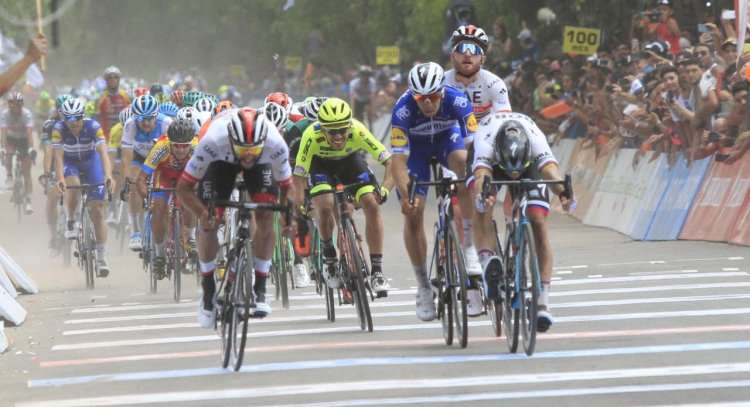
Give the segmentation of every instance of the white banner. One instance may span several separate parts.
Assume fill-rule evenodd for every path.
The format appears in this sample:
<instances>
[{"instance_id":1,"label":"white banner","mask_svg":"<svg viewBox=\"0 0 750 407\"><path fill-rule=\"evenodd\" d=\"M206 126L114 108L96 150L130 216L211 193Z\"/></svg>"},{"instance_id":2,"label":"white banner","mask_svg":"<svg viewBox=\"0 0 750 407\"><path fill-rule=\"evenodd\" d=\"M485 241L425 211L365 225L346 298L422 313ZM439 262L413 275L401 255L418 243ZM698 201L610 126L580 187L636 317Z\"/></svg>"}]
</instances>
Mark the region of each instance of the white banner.
<instances>
[{"instance_id":1,"label":"white banner","mask_svg":"<svg viewBox=\"0 0 750 407\"><path fill-rule=\"evenodd\" d=\"M735 8L736 12L737 26L737 50L738 60L743 55L744 51L744 45L746 37L748 22L748 0L735 0L736 7Z\"/></svg>"}]
</instances>

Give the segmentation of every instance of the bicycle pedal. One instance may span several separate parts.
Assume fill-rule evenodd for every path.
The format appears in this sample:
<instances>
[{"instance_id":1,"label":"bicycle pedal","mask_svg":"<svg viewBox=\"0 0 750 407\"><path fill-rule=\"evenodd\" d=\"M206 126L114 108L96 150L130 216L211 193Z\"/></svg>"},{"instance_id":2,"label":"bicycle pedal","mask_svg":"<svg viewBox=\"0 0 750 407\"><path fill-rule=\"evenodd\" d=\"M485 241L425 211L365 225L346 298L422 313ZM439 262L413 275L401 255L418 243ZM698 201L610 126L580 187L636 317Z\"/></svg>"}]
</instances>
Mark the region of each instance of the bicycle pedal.
<instances>
[{"instance_id":1,"label":"bicycle pedal","mask_svg":"<svg viewBox=\"0 0 750 407\"><path fill-rule=\"evenodd\" d=\"M388 296L388 292L386 291L376 292L376 298L387 298Z\"/></svg>"}]
</instances>

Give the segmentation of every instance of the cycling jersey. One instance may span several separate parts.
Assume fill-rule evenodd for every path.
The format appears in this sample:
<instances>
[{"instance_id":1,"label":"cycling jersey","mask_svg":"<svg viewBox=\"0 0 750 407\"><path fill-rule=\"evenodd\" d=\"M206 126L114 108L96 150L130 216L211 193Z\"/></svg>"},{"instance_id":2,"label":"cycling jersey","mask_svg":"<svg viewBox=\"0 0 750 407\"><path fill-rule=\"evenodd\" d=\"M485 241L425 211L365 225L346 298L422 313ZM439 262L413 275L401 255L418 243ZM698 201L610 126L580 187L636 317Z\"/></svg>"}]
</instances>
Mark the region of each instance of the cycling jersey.
<instances>
[{"instance_id":1,"label":"cycling jersey","mask_svg":"<svg viewBox=\"0 0 750 407\"><path fill-rule=\"evenodd\" d=\"M317 157L324 160L341 160L361 151L369 153L373 159L382 164L390 158L390 154L385 148L360 121L352 118L352 127L344 148L340 150L332 149L321 129L320 124L317 122L310 126L304 131L301 142L301 148L297 154L295 163L294 175L305 177L309 175L313 159Z\"/></svg>"},{"instance_id":2,"label":"cycling jersey","mask_svg":"<svg viewBox=\"0 0 750 407\"><path fill-rule=\"evenodd\" d=\"M472 104L474 114L478 119L485 116L490 113L501 111L512 111L507 87L504 81L494 74L484 69L480 69L474 81L466 87L456 79L456 72L454 68L446 72L445 77L446 84L466 92Z\"/></svg>"},{"instance_id":3,"label":"cycling jersey","mask_svg":"<svg viewBox=\"0 0 750 407\"><path fill-rule=\"evenodd\" d=\"M446 85L438 112L432 117L426 117L419 108L410 90L406 91L399 99L394 106L391 120L392 132L391 141L393 154L409 154L411 144L433 144L444 138L450 138L462 145L464 141L470 142L474 132L477 128L477 122L472 110L472 106L464 92Z\"/></svg>"},{"instance_id":4,"label":"cycling jersey","mask_svg":"<svg viewBox=\"0 0 750 407\"><path fill-rule=\"evenodd\" d=\"M290 160L294 163L298 152L301 139L304 132L310 125L314 123L311 119L304 118L296 122L289 121L286 125L283 134L286 143L289 149L289 154Z\"/></svg>"},{"instance_id":5,"label":"cycling jersey","mask_svg":"<svg viewBox=\"0 0 750 407\"><path fill-rule=\"evenodd\" d=\"M227 114L218 116L212 120L203 138L201 138L191 158L186 165L181 177L185 181L195 184L205 176L211 164L217 162L223 162L238 166L240 162L234 153L227 128L232 116ZM255 165L260 166L266 165L270 166L273 179L282 184L287 184L291 182L291 170L288 157L288 149L283 138L273 124L267 122L268 134L262 152ZM257 120L268 120L263 116L259 116Z\"/></svg>"},{"instance_id":6,"label":"cycling jersey","mask_svg":"<svg viewBox=\"0 0 750 407\"><path fill-rule=\"evenodd\" d=\"M116 152L121 146L123 130L123 124L119 122L110 128L108 146L108 151L112 152Z\"/></svg>"},{"instance_id":7,"label":"cycling jersey","mask_svg":"<svg viewBox=\"0 0 750 407\"><path fill-rule=\"evenodd\" d=\"M96 146L105 143L103 132L98 122L92 119L83 119L83 127L78 136L74 135L70 130L64 121L58 121L54 126L51 133L51 140L54 149L63 149L63 156L66 161L85 161L96 155Z\"/></svg>"},{"instance_id":8,"label":"cycling jersey","mask_svg":"<svg viewBox=\"0 0 750 407\"><path fill-rule=\"evenodd\" d=\"M167 132L168 128L172 121L172 119L162 114L158 114L154 128L148 133L144 132L137 124L136 117L130 117L124 126L121 144L121 148L128 149L132 149L138 155L142 157L146 157L153 146L156 139Z\"/></svg>"},{"instance_id":9,"label":"cycling jersey","mask_svg":"<svg viewBox=\"0 0 750 407\"><path fill-rule=\"evenodd\" d=\"M496 113L484 118L480 130L475 137L475 155L472 167L472 171L480 167L491 169L497 165L497 160L494 150L496 134L503 123L508 120L513 120L522 124L529 138L530 152L532 163L536 169L540 170L546 165L550 163L557 163L545 136L532 119L521 113Z\"/></svg>"},{"instance_id":10,"label":"cycling jersey","mask_svg":"<svg viewBox=\"0 0 750 407\"><path fill-rule=\"evenodd\" d=\"M33 119L31 111L23 107L19 114L14 114L8 109L3 110L0 114L0 125L6 137L10 139L21 139L26 140L28 129L33 128Z\"/></svg>"},{"instance_id":11,"label":"cycling jersey","mask_svg":"<svg viewBox=\"0 0 750 407\"><path fill-rule=\"evenodd\" d=\"M129 106L131 102L129 97L124 90L119 90L114 94L110 94L110 90L105 90L97 103L98 118L104 132L106 140L109 140L111 128L119 121L119 113L125 108Z\"/></svg>"},{"instance_id":12,"label":"cycling jersey","mask_svg":"<svg viewBox=\"0 0 750 407\"><path fill-rule=\"evenodd\" d=\"M190 153L182 161L178 160L171 152L171 142L167 135L162 135L158 140L146 158L142 166L142 171L148 175L158 172L165 176L176 175L172 178L177 178L184 168L188 161L197 143L197 139L193 139Z\"/></svg>"},{"instance_id":13,"label":"cycling jersey","mask_svg":"<svg viewBox=\"0 0 750 407\"><path fill-rule=\"evenodd\" d=\"M42 125L41 137L40 141L42 145L47 145L51 144L51 134L54 127L58 120L52 118L45 121Z\"/></svg>"}]
</instances>

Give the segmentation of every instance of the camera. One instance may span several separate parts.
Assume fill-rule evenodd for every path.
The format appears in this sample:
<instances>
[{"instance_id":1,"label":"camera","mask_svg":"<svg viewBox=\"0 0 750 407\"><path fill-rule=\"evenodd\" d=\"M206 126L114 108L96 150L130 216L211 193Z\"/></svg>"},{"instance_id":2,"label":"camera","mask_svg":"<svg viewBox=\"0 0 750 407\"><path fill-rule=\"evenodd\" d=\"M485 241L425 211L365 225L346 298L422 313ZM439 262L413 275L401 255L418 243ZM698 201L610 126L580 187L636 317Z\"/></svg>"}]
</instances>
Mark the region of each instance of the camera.
<instances>
[{"instance_id":1,"label":"camera","mask_svg":"<svg viewBox=\"0 0 750 407\"><path fill-rule=\"evenodd\" d=\"M647 10L649 11L642 12L640 15L643 17L647 17L651 23L655 23L659 21L661 14L659 10Z\"/></svg>"},{"instance_id":2,"label":"camera","mask_svg":"<svg viewBox=\"0 0 750 407\"><path fill-rule=\"evenodd\" d=\"M674 92L670 90L668 92L667 90L666 97L667 103L671 104L674 102L675 96Z\"/></svg>"},{"instance_id":3,"label":"camera","mask_svg":"<svg viewBox=\"0 0 750 407\"><path fill-rule=\"evenodd\" d=\"M720 134L714 131L710 131L708 135L708 141L711 142L717 142L720 140L721 136Z\"/></svg>"}]
</instances>

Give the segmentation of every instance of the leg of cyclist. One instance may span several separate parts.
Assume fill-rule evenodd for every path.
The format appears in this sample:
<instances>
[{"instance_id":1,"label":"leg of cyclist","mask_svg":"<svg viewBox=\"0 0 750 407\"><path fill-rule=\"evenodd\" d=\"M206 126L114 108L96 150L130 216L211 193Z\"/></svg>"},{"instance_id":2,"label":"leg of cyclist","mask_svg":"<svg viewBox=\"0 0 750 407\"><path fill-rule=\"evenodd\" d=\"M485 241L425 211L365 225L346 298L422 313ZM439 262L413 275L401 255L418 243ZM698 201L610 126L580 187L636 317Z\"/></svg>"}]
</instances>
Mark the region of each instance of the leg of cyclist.
<instances>
[{"instance_id":1,"label":"leg of cyclist","mask_svg":"<svg viewBox=\"0 0 750 407\"><path fill-rule=\"evenodd\" d=\"M106 257L107 227L105 220L105 213L106 209L105 198L107 188L105 184L107 177L105 174L105 166L108 161L107 157L102 158L99 154L107 154L102 145L97 147L97 153L93 154L91 159L84 163L86 167L84 172L85 176L84 183L99 185L95 190L89 191L89 211L95 234L97 269L100 277L104 277L108 276L110 269Z\"/></svg>"},{"instance_id":2,"label":"leg of cyclist","mask_svg":"<svg viewBox=\"0 0 750 407\"><path fill-rule=\"evenodd\" d=\"M471 185L472 201L475 202L474 220L473 224L474 228L474 235L480 263L483 272L485 288L485 292L488 298L497 298L496 288L501 277L502 262L495 251L496 245L496 241L495 230L493 226L493 210L496 200L496 190L494 189L486 201L481 201L481 185L486 177L492 178L492 174L488 168L477 168L474 173L474 179Z\"/></svg>"},{"instance_id":3,"label":"leg of cyclist","mask_svg":"<svg viewBox=\"0 0 750 407\"><path fill-rule=\"evenodd\" d=\"M79 190L67 190L65 193L65 202L66 226L65 237L68 239L76 239L77 235L76 224L76 217L80 194ZM73 168L66 165L66 173L65 182L67 186L78 186L81 182L76 168L74 172L72 171L68 172L68 170Z\"/></svg>"},{"instance_id":4,"label":"leg of cyclist","mask_svg":"<svg viewBox=\"0 0 750 407\"><path fill-rule=\"evenodd\" d=\"M58 212L57 206L59 202L59 191L53 187L48 187L47 190L45 210L46 219L50 236L49 248L53 250L58 250L56 236L57 232Z\"/></svg>"},{"instance_id":5,"label":"leg of cyclist","mask_svg":"<svg viewBox=\"0 0 750 407\"><path fill-rule=\"evenodd\" d=\"M120 171L121 165L120 157L116 148L111 148L108 152L110 158L110 162L112 163L113 178L115 185L121 186L124 185L123 180L124 180L123 176ZM108 207L108 211L107 224L113 226L117 224L118 220L116 219L117 213L117 208L120 202L114 201L109 203Z\"/></svg>"},{"instance_id":6,"label":"leg of cyclist","mask_svg":"<svg viewBox=\"0 0 750 407\"><path fill-rule=\"evenodd\" d=\"M160 192L158 193L152 193L152 204L151 208L152 212L151 225L152 240L154 245L154 261L153 265L157 278L161 279L165 277L166 261L164 250L164 242L167 231L169 218L167 201L168 197L167 193Z\"/></svg>"},{"instance_id":7,"label":"leg of cyclist","mask_svg":"<svg viewBox=\"0 0 750 407\"><path fill-rule=\"evenodd\" d=\"M463 246L467 272L471 276L482 275L482 269L479 263L478 255L473 240L473 226L472 222L474 209L471 200L470 194L465 184L457 184L459 203L463 217L463 223L464 237ZM449 153L448 158L448 168L462 178L466 176L466 167L467 153L465 149L458 149Z\"/></svg>"},{"instance_id":8,"label":"leg of cyclist","mask_svg":"<svg viewBox=\"0 0 750 407\"><path fill-rule=\"evenodd\" d=\"M372 268L371 279L371 283L373 290L381 295L386 295L389 287L382 270L384 233L383 222L380 210L380 204L378 199L373 192L369 192L360 197L359 201L365 214L366 226L366 238L370 255L370 259Z\"/></svg>"},{"instance_id":9,"label":"leg of cyclist","mask_svg":"<svg viewBox=\"0 0 750 407\"><path fill-rule=\"evenodd\" d=\"M32 164L30 156L28 154L24 154L22 161L22 171L24 179L24 203L25 209L26 214L33 214L33 208L31 205L31 195L33 191L33 184L31 174L31 166Z\"/></svg>"},{"instance_id":10,"label":"leg of cyclist","mask_svg":"<svg viewBox=\"0 0 750 407\"><path fill-rule=\"evenodd\" d=\"M131 233L130 240L128 246L130 250L139 251L142 249L142 241L141 232L142 226L143 204L141 198L137 192L134 184L130 184L130 193L128 199L128 214ZM138 175L143 159L139 160L136 154L129 169L129 179L134 181Z\"/></svg>"},{"instance_id":11,"label":"leg of cyclist","mask_svg":"<svg viewBox=\"0 0 750 407\"><path fill-rule=\"evenodd\" d=\"M527 210L527 214L531 223L534 234L541 280L542 285L538 302L538 308L537 329L541 332L546 332L553 323L553 317L549 309L549 296L550 286L553 268L553 256L546 219L548 212L546 208L530 204Z\"/></svg>"},{"instance_id":12,"label":"leg of cyclist","mask_svg":"<svg viewBox=\"0 0 750 407\"><path fill-rule=\"evenodd\" d=\"M313 206L315 209L315 214L322 244L324 260L326 264L325 277L328 286L335 289L341 287L341 282L337 272L337 253L333 241L333 234L335 223L335 217L334 197L330 184L316 184L311 190L311 197Z\"/></svg>"}]
</instances>

